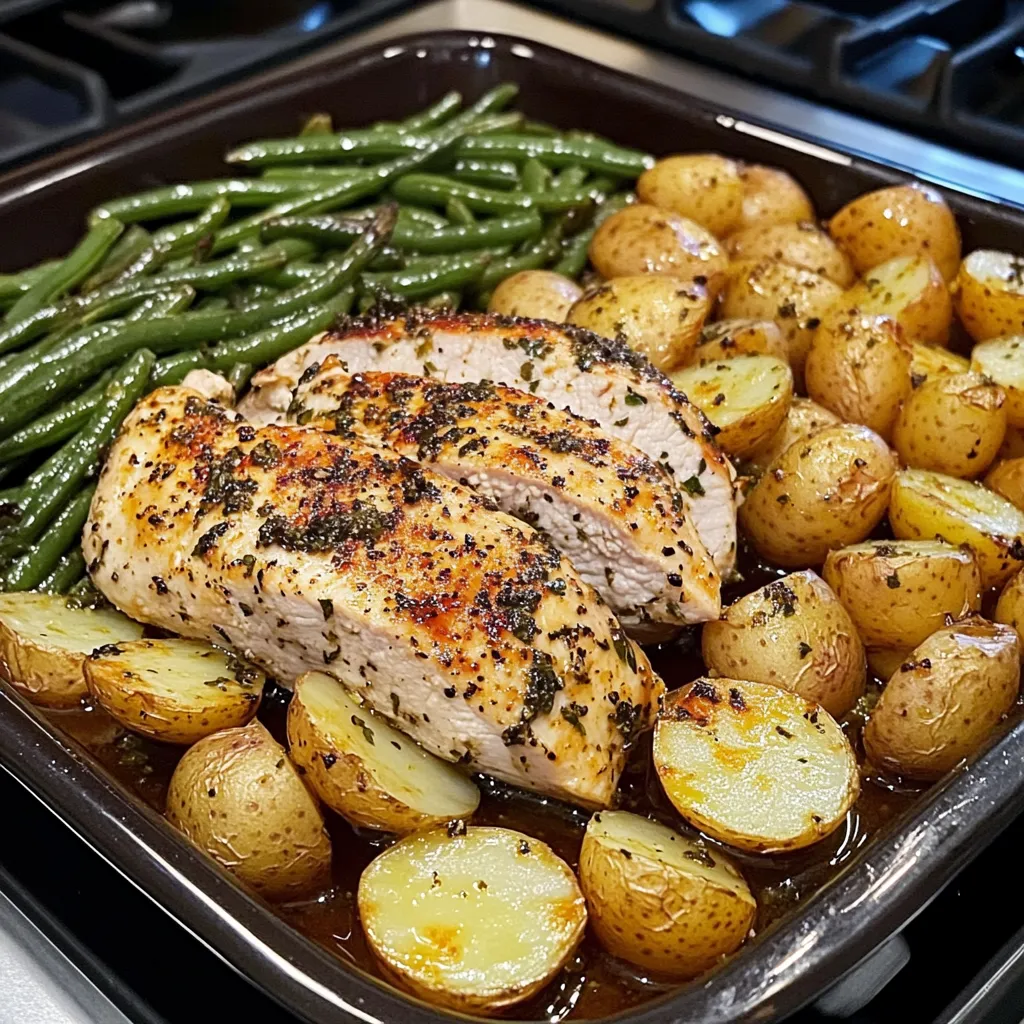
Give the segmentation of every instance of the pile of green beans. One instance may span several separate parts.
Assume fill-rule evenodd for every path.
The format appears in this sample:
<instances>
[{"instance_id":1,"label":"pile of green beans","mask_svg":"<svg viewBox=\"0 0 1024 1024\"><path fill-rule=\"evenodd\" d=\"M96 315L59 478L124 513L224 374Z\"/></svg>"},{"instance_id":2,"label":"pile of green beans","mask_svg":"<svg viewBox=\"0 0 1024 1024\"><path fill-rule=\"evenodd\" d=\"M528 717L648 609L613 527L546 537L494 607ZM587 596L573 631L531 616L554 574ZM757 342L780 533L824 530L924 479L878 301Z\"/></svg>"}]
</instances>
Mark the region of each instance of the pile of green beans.
<instances>
[{"instance_id":1,"label":"pile of green beans","mask_svg":"<svg viewBox=\"0 0 1024 1024\"><path fill-rule=\"evenodd\" d=\"M79 543L104 453L137 401L155 387L178 384L194 369L221 372L239 395L256 370L335 324L352 310L409 301L433 308L486 307L490 293L503 279L522 270L547 268L575 278L584 272L590 238L601 221L632 200L633 180L652 163L650 156L577 132L561 133L509 109L518 89L503 83L466 106L454 91L408 118L335 133L330 114L314 114L295 137L254 142L229 151L230 177L171 185L110 200L90 212L86 234L65 257L0 277L0 558L0 590L63 593L81 589L87 574Z\"/></svg>"}]
</instances>

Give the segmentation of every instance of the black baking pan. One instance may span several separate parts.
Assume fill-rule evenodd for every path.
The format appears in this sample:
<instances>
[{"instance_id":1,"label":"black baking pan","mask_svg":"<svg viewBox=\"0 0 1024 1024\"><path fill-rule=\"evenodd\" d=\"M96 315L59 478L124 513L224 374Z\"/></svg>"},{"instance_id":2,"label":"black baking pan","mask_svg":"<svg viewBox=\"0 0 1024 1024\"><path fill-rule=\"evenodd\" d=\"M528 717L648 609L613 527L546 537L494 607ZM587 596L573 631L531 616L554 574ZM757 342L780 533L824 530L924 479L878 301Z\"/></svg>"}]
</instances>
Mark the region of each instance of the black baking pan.
<instances>
[{"instance_id":1,"label":"black baking pan","mask_svg":"<svg viewBox=\"0 0 1024 1024\"><path fill-rule=\"evenodd\" d=\"M663 153L684 149L711 150L786 167L805 184L823 215L866 190L906 178L889 167L791 142L783 125L755 134L728 111L709 109L679 94L546 47L500 36L445 32L393 40L339 60L285 68L111 134L0 179L0 223L6 243L2 260L11 269L65 251L80 234L84 214L102 199L165 182L220 174L224 148L249 138L293 133L301 115L326 108L344 125L401 117L454 87L470 97L503 80L521 85L520 106L526 113L561 125L599 132L625 144ZM780 1020L811 1000L911 919L1024 808L1024 724L1013 716L971 762L928 790L846 859L831 880L790 913L783 915L726 964L700 980L616 1017L637 1024L683 1020L712 1024ZM168 913L266 993L308 1022L435 1024L453 1015L406 996L311 941L241 887L167 825L155 810L75 742L61 726L61 714L34 710L4 684L0 689L0 763L81 837ZM952 192L947 195L958 215L966 247L1018 248L1024 233L1024 209L994 205Z\"/></svg>"}]
</instances>

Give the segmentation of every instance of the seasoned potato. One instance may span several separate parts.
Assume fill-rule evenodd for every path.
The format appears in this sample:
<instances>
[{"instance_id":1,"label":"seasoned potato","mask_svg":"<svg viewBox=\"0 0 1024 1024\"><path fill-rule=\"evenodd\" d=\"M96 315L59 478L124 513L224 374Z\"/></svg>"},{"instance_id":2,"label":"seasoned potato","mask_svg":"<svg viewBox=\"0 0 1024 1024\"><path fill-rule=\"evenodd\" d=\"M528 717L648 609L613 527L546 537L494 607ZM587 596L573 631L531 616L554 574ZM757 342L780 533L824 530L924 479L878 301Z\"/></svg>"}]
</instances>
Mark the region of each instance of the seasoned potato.
<instances>
[{"instance_id":1,"label":"seasoned potato","mask_svg":"<svg viewBox=\"0 0 1024 1024\"><path fill-rule=\"evenodd\" d=\"M785 422L765 446L759 449L749 457L746 468L758 476L791 445L826 427L839 425L841 421L835 414L807 398L794 397L790 405Z\"/></svg>"},{"instance_id":2,"label":"seasoned potato","mask_svg":"<svg viewBox=\"0 0 1024 1024\"><path fill-rule=\"evenodd\" d=\"M741 219L744 188L739 166L732 160L718 154L691 153L663 158L641 175L636 184L636 191L640 202L679 214L699 224L716 236L721 236L735 229Z\"/></svg>"},{"instance_id":3,"label":"seasoned potato","mask_svg":"<svg viewBox=\"0 0 1024 1024\"><path fill-rule=\"evenodd\" d=\"M808 194L789 173L779 168L762 165L752 164L742 166L740 173L743 185L743 197L740 222L737 228L744 229L763 225L809 221L815 219L815 212Z\"/></svg>"},{"instance_id":4,"label":"seasoned potato","mask_svg":"<svg viewBox=\"0 0 1024 1024\"><path fill-rule=\"evenodd\" d=\"M1024 457L1000 460L995 463L986 476L984 482L986 486L1012 503L1019 509L1024 509Z\"/></svg>"},{"instance_id":5,"label":"seasoned potato","mask_svg":"<svg viewBox=\"0 0 1024 1024\"><path fill-rule=\"evenodd\" d=\"M720 620L705 623L702 634L702 655L711 674L732 678L741 678L782 687L817 703L837 718L849 712L863 693L866 676L864 647L849 615L825 582L809 569L776 580L724 608Z\"/></svg>"},{"instance_id":6,"label":"seasoned potato","mask_svg":"<svg viewBox=\"0 0 1024 1024\"><path fill-rule=\"evenodd\" d=\"M284 750L257 719L245 726L223 730L198 741L185 752L174 771L168 787L166 817L198 847L267 899L280 900L303 896L329 881L332 848L318 807Z\"/></svg>"},{"instance_id":7,"label":"seasoned potato","mask_svg":"<svg viewBox=\"0 0 1024 1024\"><path fill-rule=\"evenodd\" d=\"M191 744L219 730L246 724L258 712L264 681L264 674L202 641L179 639L141 639L108 645L93 653L85 662L84 672L89 691L99 705L129 730L169 743Z\"/></svg>"},{"instance_id":8,"label":"seasoned potato","mask_svg":"<svg viewBox=\"0 0 1024 1024\"><path fill-rule=\"evenodd\" d=\"M848 258L830 237L811 220L778 224L764 224L738 231L727 239L727 250L733 259L771 259L813 272L831 280L842 288L847 288L854 283L856 276Z\"/></svg>"},{"instance_id":9,"label":"seasoned potato","mask_svg":"<svg viewBox=\"0 0 1024 1024\"><path fill-rule=\"evenodd\" d=\"M139 639L142 635L142 627L116 611L69 608L64 597L35 593L0 594L0 672L19 692L33 703L46 707L63 708L75 706L88 693L82 666L90 652L111 643Z\"/></svg>"},{"instance_id":10,"label":"seasoned potato","mask_svg":"<svg viewBox=\"0 0 1024 1024\"><path fill-rule=\"evenodd\" d=\"M602 945L618 957L660 974L688 979L702 973L742 945L754 921L757 904L740 872L719 849L711 850L657 822L625 811L603 811L590 818L580 854L578 878L587 901L590 922Z\"/></svg>"},{"instance_id":11,"label":"seasoned potato","mask_svg":"<svg viewBox=\"0 0 1024 1024\"><path fill-rule=\"evenodd\" d=\"M868 647L912 648L945 624L948 616L958 619L980 608L982 594L980 569L972 551L937 540L871 541L830 552L824 564L824 578L848 612L861 638Z\"/></svg>"},{"instance_id":12,"label":"seasoned potato","mask_svg":"<svg viewBox=\"0 0 1024 1024\"><path fill-rule=\"evenodd\" d=\"M419 832L404 838L373 860L360 876L357 907L368 944L389 975L428 1001L467 1013L491 1013L523 1001L548 983L571 957L584 933L587 915L584 897L570 868L544 842L505 828L465 826Z\"/></svg>"},{"instance_id":13,"label":"seasoned potato","mask_svg":"<svg viewBox=\"0 0 1024 1024\"><path fill-rule=\"evenodd\" d=\"M893 257L925 255L932 258L946 281L954 279L960 261L961 241L955 217L943 198L935 189L916 183L879 189L860 195L837 212L828 223L829 233L849 255L856 271L863 273Z\"/></svg>"},{"instance_id":14,"label":"seasoned potato","mask_svg":"<svg viewBox=\"0 0 1024 1024\"><path fill-rule=\"evenodd\" d=\"M935 376L912 390L900 409L892 431L893 445L905 464L914 468L929 469L953 476L972 479L984 473L996 456L1004 439L1006 428L1005 393L988 379L976 373Z\"/></svg>"},{"instance_id":15,"label":"seasoned potato","mask_svg":"<svg viewBox=\"0 0 1024 1024\"><path fill-rule=\"evenodd\" d=\"M913 649L868 647L866 649L868 666L871 674L881 682L886 682L911 655Z\"/></svg>"},{"instance_id":16,"label":"seasoned potato","mask_svg":"<svg viewBox=\"0 0 1024 1024\"><path fill-rule=\"evenodd\" d=\"M892 487L889 511L890 524L896 537L902 539L943 539L954 545L966 544L975 552L981 570L983 587L1001 586L1019 567L1024 559L1024 513L1005 499L977 483L925 470L907 469L898 473Z\"/></svg>"},{"instance_id":17,"label":"seasoned potato","mask_svg":"<svg viewBox=\"0 0 1024 1024\"><path fill-rule=\"evenodd\" d=\"M788 361L788 347L777 324L770 320L731 319L705 324L691 361L703 365L743 355L767 355Z\"/></svg>"},{"instance_id":18,"label":"seasoned potato","mask_svg":"<svg viewBox=\"0 0 1024 1024\"><path fill-rule=\"evenodd\" d=\"M993 250L976 250L966 257L960 267L954 288L957 312L965 328L975 341L983 341L997 337L1021 335L1024 331L1024 257Z\"/></svg>"},{"instance_id":19,"label":"seasoned potato","mask_svg":"<svg viewBox=\"0 0 1024 1024\"><path fill-rule=\"evenodd\" d=\"M911 384L917 387L930 377L968 372L971 368L969 360L946 349L915 342L911 344Z\"/></svg>"},{"instance_id":20,"label":"seasoned potato","mask_svg":"<svg viewBox=\"0 0 1024 1024\"><path fill-rule=\"evenodd\" d=\"M754 852L769 853L806 847L826 836L840 825L859 794L859 774L855 755L840 726L817 704L776 686L724 678L700 679L669 694L655 728L653 757L658 776L672 804L694 826L717 840Z\"/></svg>"},{"instance_id":21,"label":"seasoned potato","mask_svg":"<svg viewBox=\"0 0 1024 1024\"><path fill-rule=\"evenodd\" d=\"M983 341L975 346L971 354L971 370L986 376L1002 388L1006 396L1006 413L1008 425L1017 428L1024 428L1024 335L1017 335Z\"/></svg>"},{"instance_id":22,"label":"seasoned potato","mask_svg":"<svg viewBox=\"0 0 1024 1024\"><path fill-rule=\"evenodd\" d=\"M1012 627L1017 635L1022 658L1024 658L1024 571L1018 571L1009 579L1001 592L995 609L994 620L999 623Z\"/></svg>"},{"instance_id":23,"label":"seasoned potato","mask_svg":"<svg viewBox=\"0 0 1024 1024\"><path fill-rule=\"evenodd\" d=\"M974 616L935 632L914 649L909 659L892 674L873 711L864 733L865 749L871 761L882 769L909 778L929 781L939 778L980 747L992 729L1009 710L1017 697L1020 677L1019 643L1013 628Z\"/></svg>"},{"instance_id":24,"label":"seasoned potato","mask_svg":"<svg viewBox=\"0 0 1024 1024\"><path fill-rule=\"evenodd\" d=\"M561 274L547 270L525 270L504 279L493 291L488 306L488 313L564 322L571 306L582 294L582 288L573 280Z\"/></svg>"},{"instance_id":25,"label":"seasoned potato","mask_svg":"<svg viewBox=\"0 0 1024 1024\"><path fill-rule=\"evenodd\" d=\"M805 381L808 395L846 421L863 424L889 440L900 405L911 391L910 350L897 321L885 316L848 315L844 313L827 315L815 333L805 367Z\"/></svg>"},{"instance_id":26,"label":"seasoned potato","mask_svg":"<svg viewBox=\"0 0 1024 1024\"><path fill-rule=\"evenodd\" d=\"M611 216L598 227L589 246L590 261L604 279L650 273L670 273L705 284L711 294L717 294L723 282L729 260L716 238L700 225L686 218L650 205L641 203L631 205Z\"/></svg>"},{"instance_id":27,"label":"seasoned potato","mask_svg":"<svg viewBox=\"0 0 1024 1024\"><path fill-rule=\"evenodd\" d=\"M716 440L726 453L743 458L765 444L783 424L792 397L793 379L788 364L771 356L751 355L681 370L672 375L671 380L720 430Z\"/></svg>"},{"instance_id":28,"label":"seasoned potato","mask_svg":"<svg viewBox=\"0 0 1024 1024\"><path fill-rule=\"evenodd\" d=\"M357 826L399 832L471 817L481 799L477 787L456 769L427 752L355 701L337 680L316 672L303 675L296 683L288 714L288 742L292 758L305 772L306 781L325 804Z\"/></svg>"},{"instance_id":29,"label":"seasoned potato","mask_svg":"<svg viewBox=\"0 0 1024 1024\"><path fill-rule=\"evenodd\" d=\"M998 458L1002 460L1017 458L1024 458L1024 433L1021 429L1008 426L1003 444L998 454Z\"/></svg>"},{"instance_id":30,"label":"seasoned potato","mask_svg":"<svg viewBox=\"0 0 1024 1024\"><path fill-rule=\"evenodd\" d=\"M791 445L767 468L740 508L740 523L757 551L776 565L795 568L820 565L830 550L866 539L885 514L890 488L899 466L893 454L879 436L866 427L849 424L822 429L799 444Z\"/></svg>"},{"instance_id":31,"label":"seasoned potato","mask_svg":"<svg viewBox=\"0 0 1024 1024\"><path fill-rule=\"evenodd\" d=\"M658 368L667 372L690 361L712 303L705 287L693 281L666 274L638 274L613 278L586 292L568 311L566 321L605 337L621 339L648 358Z\"/></svg>"}]
</instances>

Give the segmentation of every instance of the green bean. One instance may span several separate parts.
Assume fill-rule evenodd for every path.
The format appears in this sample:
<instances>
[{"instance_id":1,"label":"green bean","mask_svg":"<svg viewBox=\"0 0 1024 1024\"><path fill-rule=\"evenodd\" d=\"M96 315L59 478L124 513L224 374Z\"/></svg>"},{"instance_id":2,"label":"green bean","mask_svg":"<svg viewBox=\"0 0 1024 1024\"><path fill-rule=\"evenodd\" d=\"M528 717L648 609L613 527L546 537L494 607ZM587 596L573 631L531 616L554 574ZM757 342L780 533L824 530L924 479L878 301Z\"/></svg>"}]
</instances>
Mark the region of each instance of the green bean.
<instances>
[{"instance_id":1,"label":"green bean","mask_svg":"<svg viewBox=\"0 0 1024 1024\"><path fill-rule=\"evenodd\" d=\"M473 213L462 200L452 196L446 204L445 209L447 218L452 225L457 226L467 226L475 224L478 221Z\"/></svg>"},{"instance_id":2,"label":"green bean","mask_svg":"<svg viewBox=\"0 0 1024 1024\"><path fill-rule=\"evenodd\" d=\"M557 137L563 133L557 128L544 122L533 120L526 120L523 125L522 130L524 134L529 135L548 137Z\"/></svg>"},{"instance_id":3,"label":"green bean","mask_svg":"<svg viewBox=\"0 0 1024 1024\"><path fill-rule=\"evenodd\" d=\"M309 240L323 247L335 247L347 245L362 232L366 223L358 219L348 219L338 216L322 215L301 217L295 216L276 218L265 223L260 230L260 238L265 243L272 243L281 239L296 238Z\"/></svg>"},{"instance_id":4,"label":"green bean","mask_svg":"<svg viewBox=\"0 0 1024 1024\"><path fill-rule=\"evenodd\" d=\"M524 163L522 171L522 190L528 192L543 192L551 186L552 172L545 165L535 158L531 157Z\"/></svg>"},{"instance_id":5,"label":"green bean","mask_svg":"<svg viewBox=\"0 0 1024 1024\"><path fill-rule=\"evenodd\" d=\"M37 280L17 301L5 317L5 323L14 324L37 311L74 288L90 275L103 260L125 228L121 221L109 220L93 227L66 258Z\"/></svg>"},{"instance_id":6,"label":"green bean","mask_svg":"<svg viewBox=\"0 0 1024 1024\"><path fill-rule=\"evenodd\" d=\"M577 165L570 165L563 170L555 178L551 186L554 189L578 189L583 185L588 176L588 171L584 168Z\"/></svg>"},{"instance_id":7,"label":"green bean","mask_svg":"<svg viewBox=\"0 0 1024 1024\"><path fill-rule=\"evenodd\" d=\"M457 311L461 302L462 296L460 291L450 290L437 293L424 302L424 306L431 309Z\"/></svg>"},{"instance_id":8,"label":"green bean","mask_svg":"<svg viewBox=\"0 0 1024 1024\"><path fill-rule=\"evenodd\" d=\"M400 248L427 254L452 253L520 242L534 238L541 233L543 225L539 214L532 209L498 218L478 221L471 225L456 225L431 231L403 223L401 215L392 238L393 243Z\"/></svg>"},{"instance_id":9,"label":"green bean","mask_svg":"<svg viewBox=\"0 0 1024 1024\"><path fill-rule=\"evenodd\" d=\"M440 176L422 173L412 173L399 178L393 185L393 193L400 200L444 206L452 196L459 198L474 212L489 213L508 213L519 210L537 210L543 212L558 212L577 206L586 206L590 201L589 193L581 190L561 192L530 193L521 191L511 192L498 191Z\"/></svg>"},{"instance_id":10,"label":"green bean","mask_svg":"<svg viewBox=\"0 0 1024 1024\"><path fill-rule=\"evenodd\" d=\"M539 159L550 167L562 167L576 164L591 170L613 174L619 177L634 178L653 165L653 157L638 151L615 146L601 141L568 138L563 136L547 137L515 134L466 135L454 149L458 157L478 157L486 159L507 159L521 161L531 158Z\"/></svg>"},{"instance_id":11,"label":"green bean","mask_svg":"<svg viewBox=\"0 0 1024 1024\"><path fill-rule=\"evenodd\" d=\"M210 369L209 351L206 347L183 351L159 360L155 364L150 377L150 386L155 388L180 384L189 372L196 369Z\"/></svg>"},{"instance_id":12,"label":"green bean","mask_svg":"<svg viewBox=\"0 0 1024 1024\"><path fill-rule=\"evenodd\" d=\"M402 132L416 133L435 126L446 120L456 112L462 105L462 96L456 91L450 91L425 109L403 120L399 127Z\"/></svg>"},{"instance_id":13,"label":"green bean","mask_svg":"<svg viewBox=\"0 0 1024 1024\"><path fill-rule=\"evenodd\" d=\"M80 290L84 294L103 286L116 278L138 258L152 244L152 237L148 231L139 225L131 225L112 248L103 262L95 272L83 282Z\"/></svg>"},{"instance_id":14,"label":"green bean","mask_svg":"<svg viewBox=\"0 0 1024 1024\"><path fill-rule=\"evenodd\" d=\"M561 256L550 268L556 272L574 278L581 273L587 262L589 244L598 226L613 214L629 205L633 198L632 193L619 193L610 197L598 206L591 224L588 228L563 242Z\"/></svg>"},{"instance_id":15,"label":"green bean","mask_svg":"<svg viewBox=\"0 0 1024 1024\"><path fill-rule=\"evenodd\" d=\"M133 323L152 318L168 317L189 308L195 298L196 290L187 284L179 284L147 296L123 318L123 323Z\"/></svg>"},{"instance_id":16,"label":"green bean","mask_svg":"<svg viewBox=\"0 0 1024 1024\"><path fill-rule=\"evenodd\" d=\"M501 188L512 189L520 187L520 175L517 165L511 161L495 161L472 159L458 159L449 174L454 178L493 188Z\"/></svg>"},{"instance_id":17,"label":"green bean","mask_svg":"<svg viewBox=\"0 0 1024 1024\"><path fill-rule=\"evenodd\" d=\"M360 176L365 168L358 166L316 165L285 165L279 166L273 165L264 169L262 173L263 180L303 182L319 185L337 179L347 179Z\"/></svg>"},{"instance_id":18,"label":"green bean","mask_svg":"<svg viewBox=\"0 0 1024 1024\"><path fill-rule=\"evenodd\" d=\"M234 254L222 259L166 272L145 279L146 286L160 288L176 284L188 284L201 291L216 291L237 280L255 277L283 266L288 262L289 256L283 249L267 248L250 254Z\"/></svg>"},{"instance_id":19,"label":"green bean","mask_svg":"<svg viewBox=\"0 0 1024 1024\"><path fill-rule=\"evenodd\" d=\"M14 301L28 290L37 281L43 277L56 266L58 261L50 260L15 274L0 274L0 301Z\"/></svg>"},{"instance_id":20,"label":"green bean","mask_svg":"<svg viewBox=\"0 0 1024 1024\"><path fill-rule=\"evenodd\" d=\"M250 362L236 362L228 372L227 378L233 389L236 396L246 387L255 369L254 365Z\"/></svg>"},{"instance_id":21,"label":"green bean","mask_svg":"<svg viewBox=\"0 0 1024 1024\"><path fill-rule=\"evenodd\" d=\"M157 247L169 250L171 256L175 257L187 252L201 242L203 238L219 229L230 213L231 203L226 196L221 195L214 198L195 219L178 223L158 230L154 235L154 242Z\"/></svg>"},{"instance_id":22,"label":"green bean","mask_svg":"<svg viewBox=\"0 0 1024 1024\"><path fill-rule=\"evenodd\" d=\"M310 115L306 120L300 130L300 136L330 134L333 130L333 125L331 115L325 112L321 112Z\"/></svg>"},{"instance_id":23,"label":"green bean","mask_svg":"<svg viewBox=\"0 0 1024 1024\"><path fill-rule=\"evenodd\" d=\"M414 268L396 272L375 274L362 274L363 289L370 292L382 292L405 299L415 299L429 296L437 292L457 289L474 284L480 278L491 259L489 254L474 253L455 257L438 266L424 269Z\"/></svg>"},{"instance_id":24,"label":"green bean","mask_svg":"<svg viewBox=\"0 0 1024 1024\"><path fill-rule=\"evenodd\" d=\"M410 221L434 229L442 229L449 226L448 222L445 217L428 208L403 203L399 213L399 224L403 221Z\"/></svg>"},{"instance_id":25,"label":"green bean","mask_svg":"<svg viewBox=\"0 0 1024 1024\"><path fill-rule=\"evenodd\" d=\"M84 558L80 547L77 543L61 557L57 564L45 579L41 581L36 589L44 593L55 594L63 594L68 592L74 584L84 576L86 569Z\"/></svg>"},{"instance_id":26,"label":"green bean","mask_svg":"<svg viewBox=\"0 0 1024 1024\"><path fill-rule=\"evenodd\" d=\"M522 251L514 255L492 260L475 283L477 292L490 292L499 283L506 278L522 271L542 268L557 259L561 252L561 242L573 215L570 211L552 222L540 238Z\"/></svg>"}]
</instances>

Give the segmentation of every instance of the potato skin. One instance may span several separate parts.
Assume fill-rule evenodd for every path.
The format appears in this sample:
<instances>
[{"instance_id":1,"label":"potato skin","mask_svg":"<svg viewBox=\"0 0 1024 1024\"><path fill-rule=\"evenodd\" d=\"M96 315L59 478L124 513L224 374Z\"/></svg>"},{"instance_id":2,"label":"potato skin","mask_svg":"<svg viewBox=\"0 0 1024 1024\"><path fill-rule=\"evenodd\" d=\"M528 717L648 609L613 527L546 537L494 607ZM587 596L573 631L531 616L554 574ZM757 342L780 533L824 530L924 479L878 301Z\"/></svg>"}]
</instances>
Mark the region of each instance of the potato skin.
<instances>
[{"instance_id":1,"label":"potato skin","mask_svg":"<svg viewBox=\"0 0 1024 1024\"><path fill-rule=\"evenodd\" d=\"M848 424L823 429L799 444L791 445L769 466L740 508L740 523L759 554L779 566L794 568L821 565L830 550L864 540L883 518L898 465L893 454L879 436L866 427Z\"/></svg>"},{"instance_id":2,"label":"potato skin","mask_svg":"<svg viewBox=\"0 0 1024 1024\"><path fill-rule=\"evenodd\" d=\"M1024 510L1024 457L999 460L994 464L984 479L985 486L1012 503L1019 509Z\"/></svg>"},{"instance_id":3,"label":"potato skin","mask_svg":"<svg viewBox=\"0 0 1024 1024\"><path fill-rule=\"evenodd\" d=\"M319 809L285 752L258 720L242 727L226 729L202 739L187 750L172 775L167 796L166 818L197 846L268 900L281 900L303 896L329 881L332 847Z\"/></svg>"},{"instance_id":4,"label":"potato skin","mask_svg":"<svg viewBox=\"0 0 1024 1024\"><path fill-rule=\"evenodd\" d=\"M739 231L729 236L726 243L729 254L734 259L772 259L799 268L811 271L832 281L842 288L849 288L857 277L848 258L829 236L811 220L791 223L758 225Z\"/></svg>"},{"instance_id":5,"label":"potato skin","mask_svg":"<svg viewBox=\"0 0 1024 1024\"><path fill-rule=\"evenodd\" d=\"M639 201L673 212L696 222L718 238L737 228L742 215L743 187L739 165L729 158L713 153L691 153L666 157L657 161L653 167L642 173L635 186Z\"/></svg>"},{"instance_id":6,"label":"potato skin","mask_svg":"<svg viewBox=\"0 0 1024 1024\"><path fill-rule=\"evenodd\" d=\"M703 365L744 355L764 354L788 361L788 348L778 325L771 320L729 319L704 325L698 344L691 358L692 363Z\"/></svg>"},{"instance_id":7,"label":"potato skin","mask_svg":"<svg viewBox=\"0 0 1024 1024\"><path fill-rule=\"evenodd\" d=\"M924 781L938 779L979 748L1017 698L1020 676L1019 642L1013 628L974 616L938 631L921 643L888 681L864 731L864 745L870 761L887 772Z\"/></svg>"},{"instance_id":8,"label":"potato skin","mask_svg":"<svg viewBox=\"0 0 1024 1024\"><path fill-rule=\"evenodd\" d=\"M811 221L815 219L815 212L809 196L799 183L787 172L779 168L763 165L751 164L742 166L740 173L743 185L743 197L739 229L746 229L754 226Z\"/></svg>"},{"instance_id":9,"label":"potato skin","mask_svg":"<svg viewBox=\"0 0 1024 1024\"><path fill-rule=\"evenodd\" d=\"M1024 658L1024 569L1013 575L1006 583L1001 592L996 605L994 616L994 621L1011 627L1017 635L1022 658Z\"/></svg>"},{"instance_id":10,"label":"potato skin","mask_svg":"<svg viewBox=\"0 0 1024 1024\"><path fill-rule=\"evenodd\" d=\"M863 194L839 210L828 223L828 229L833 238L849 255L856 271L862 273L887 260L899 256L926 254L934 260L945 280L953 280L960 260L961 240L955 217L943 198L934 188L917 183L879 189Z\"/></svg>"},{"instance_id":11,"label":"potato skin","mask_svg":"<svg viewBox=\"0 0 1024 1024\"><path fill-rule=\"evenodd\" d=\"M791 445L826 427L840 425L841 421L834 413L808 398L796 396L791 401L786 420L780 429L766 445L750 456L745 466L746 471L759 475Z\"/></svg>"},{"instance_id":12,"label":"potato skin","mask_svg":"<svg viewBox=\"0 0 1024 1024\"><path fill-rule=\"evenodd\" d=\"M1024 258L993 250L976 250L965 258L958 271L954 288L956 308L962 324L973 339L979 342L998 337L1024 334Z\"/></svg>"},{"instance_id":13,"label":"potato skin","mask_svg":"<svg viewBox=\"0 0 1024 1024\"><path fill-rule=\"evenodd\" d=\"M670 371L689 362L699 339L701 330L711 308L711 300L705 287L691 280L666 274L638 274L612 278L581 296L568 311L565 321L609 338L621 338L635 350L641 352L659 369Z\"/></svg>"},{"instance_id":14,"label":"potato skin","mask_svg":"<svg viewBox=\"0 0 1024 1024\"><path fill-rule=\"evenodd\" d=\"M829 586L814 571L806 570L785 576L743 597L723 610L720 620L705 623L702 634L702 655L709 672L717 675L780 686L822 706L837 719L851 710L864 691L866 675L864 647L852 620Z\"/></svg>"},{"instance_id":15,"label":"potato skin","mask_svg":"<svg viewBox=\"0 0 1024 1024\"><path fill-rule=\"evenodd\" d=\"M981 607L982 590L980 569L972 551L939 541L870 541L828 553L823 572L824 578L848 612L857 631L868 647L911 649L946 624L948 615L957 620L977 610Z\"/></svg>"},{"instance_id":16,"label":"potato skin","mask_svg":"<svg viewBox=\"0 0 1024 1024\"><path fill-rule=\"evenodd\" d=\"M897 671L902 664L907 661L912 653L912 649L900 648L866 647L866 652L869 671L875 678L884 683Z\"/></svg>"},{"instance_id":17,"label":"potato skin","mask_svg":"<svg viewBox=\"0 0 1024 1024\"><path fill-rule=\"evenodd\" d=\"M583 292L582 288L570 278L550 270L526 270L512 275L499 283L492 293L487 312L511 316L548 320L559 323L564 322L572 304L579 299Z\"/></svg>"},{"instance_id":18,"label":"potato skin","mask_svg":"<svg viewBox=\"0 0 1024 1024\"><path fill-rule=\"evenodd\" d=\"M900 409L892 431L893 444L903 462L909 467L926 469L967 479L978 477L990 466L1003 442L1006 430L1005 391L980 374L968 373L933 377L912 390Z\"/></svg>"},{"instance_id":19,"label":"potato skin","mask_svg":"<svg viewBox=\"0 0 1024 1024\"><path fill-rule=\"evenodd\" d=\"M971 368L969 360L948 350L935 346L930 346L915 341L911 345L911 384L917 387L931 377L969 372Z\"/></svg>"},{"instance_id":20,"label":"potato skin","mask_svg":"<svg viewBox=\"0 0 1024 1024\"><path fill-rule=\"evenodd\" d=\"M0 621L0 673L25 699L38 706L59 709L76 707L89 692L82 671L87 654L54 648L44 648L25 642Z\"/></svg>"}]
</instances>

